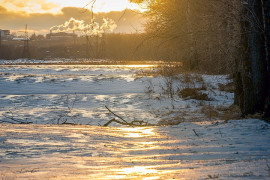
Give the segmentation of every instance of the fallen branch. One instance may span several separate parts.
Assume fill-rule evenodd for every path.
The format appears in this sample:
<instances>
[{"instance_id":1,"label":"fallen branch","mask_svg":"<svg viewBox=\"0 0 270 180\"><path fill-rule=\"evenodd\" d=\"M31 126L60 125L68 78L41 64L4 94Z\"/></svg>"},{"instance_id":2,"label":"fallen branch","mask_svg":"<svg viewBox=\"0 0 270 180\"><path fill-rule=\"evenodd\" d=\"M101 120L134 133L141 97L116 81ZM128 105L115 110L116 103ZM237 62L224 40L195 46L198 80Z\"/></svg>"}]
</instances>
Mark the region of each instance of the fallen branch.
<instances>
[{"instance_id":1,"label":"fallen branch","mask_svg":"<svg viewBox=\"0 0 270 180\"><path fill-rule=\"evenodd\" d=\"M114 117L113 119L109 121L105 124L102 126L106 127L113 122L115 122L122 125L127 125L127 123L124 123L115 119Z\"/></svg>"},{"instance_id":2,"label":"fallen branch","mask_svg":"<svg viewBox=\"0 0 270 180\"><path fill-rule=\"evenodd\" d=\"M113 122L115 122L119 124L124 125L135 127L137 126L138 127L153 126L155 125L149 124L147 122L141 121L132 121L131 123L127 123L119 121L114 118L113 119L109 121L105 124L102 126L106 127Z\"/></svg>"},{"instance_id":3,"label":"fallen branch","mask_svg":"<svg viewBox=\"0 0 270 180\"><path fill-rule=\"evenodd\" d=\"M9 122L11 121L0 120L0 123L6 123L13 124L17 124L19 123Z\"/></svg>"},{"instance_id":4,"label":"fallen branch","mask_svg":"<svg viewBox=\"0 0 270 180\"><path fill-rule=\"evenodd\" d=\"M131 124L135 126L148 126L149 125L148 122L140 121L132 121Z\"/></svg>"},{"instance_id":5,"label":"fallen branch","mask_svg":"<svg viewBox=\"0 0 270 180\"><path fill-rule=\"evenodd\" d=\"M153 124L149 124L148 122L141 121L137 121L135 120L131 122L130 123L123 119L123 118L116 114L112 111L106 106L105 106L108 111L115 116L122 120L124 122L119 121L114 118L113 119L109 121L105 124L102 126L106 127L113 122L115 122L122 125L132 126L133 127L137 126L141 127L150 126L154 126Z\"/></svg>"},{"instance_id":6,"label":"fallen branch","mask_svg":"<svg viewBox=\"0 0 270 180\"><path fill-rule=\"evenodd\" d=\"M128 122L118 115L113 112L106 106L105 107L106 109L115 116L122 120L123 121L127 124L128 124Z\"/></svg>"},{"instance_id":7,"label":"fallen branch","mask_svg":"<svg viewBox=\"0 0 270 180\"><path fill-rule=\"evenodd\" d=\"M14 116L12 112L11 111L9 112L12 116L7 115L4 113L3 112L2 116L12 121L15 121L13 122L8 121L4 120L2 120L0 121L4 123L17 124L31 124L34 122L27 122L20 120L14 118L13 116Z\"/></svg>"}]
</instances>

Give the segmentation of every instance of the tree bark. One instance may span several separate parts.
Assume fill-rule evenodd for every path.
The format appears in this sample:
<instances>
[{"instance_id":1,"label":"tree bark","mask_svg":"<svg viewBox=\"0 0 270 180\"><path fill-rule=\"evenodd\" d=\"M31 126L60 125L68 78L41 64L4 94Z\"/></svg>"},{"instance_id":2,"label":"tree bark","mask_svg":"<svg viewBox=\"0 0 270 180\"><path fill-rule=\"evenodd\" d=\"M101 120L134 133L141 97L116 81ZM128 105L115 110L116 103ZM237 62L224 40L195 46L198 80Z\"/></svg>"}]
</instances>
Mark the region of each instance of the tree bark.
<instances>
[{"instance_id":1,"label":"tree bark","mask_svg":"<svg viewBox=\"0 0 270 180\"><path fill-rule=\"evenodd\" d=\"M264 118L269 121L270 121L270 0L260 0L262 1L263 11L262 10L263 16L264 29L265 43L266 61L267 76L266 80L267 84L267 96L265 104L265 111Z\"/></svg>"},{"instance_id":2,"label":"tree bark","mask_svg":"<svg viewBox=\"0 0 270 180\"><path fill-rule=\"evenodd\" d=\"M189 61L188 66L189 70L193 70L197 68L198 66L198 60L196 54L196 42L194 34L194 31L192 26L191 13L191 0L185 0L187 8L186 11L186 22L187 30L189 41Z\"/></svg>"},{"instance_id":3,"label":"tree bark","mask_svg":"<svg viewBox=\"0 0 270 180\"><path fill-rule=\"evenodd\" d=\"M267 22L266 14L269 13L269 4L267 5L268 9L267 10L265 2L269 2L269 0L248 0L246 4L243 4L243 12L241 43L241 54L240 59L236 60L236 64L235 81L236 85L235 98L235 103L239 105L241 109L244 116L250 114L261 113L265 113L266 116L268 111L266 107L269 102L269 88L268 84L269 78L269 58L268 60L269 43L267 39L269 36L269 29L267 29L269 25L269 21Z\"/></svg>"}]
</instances>

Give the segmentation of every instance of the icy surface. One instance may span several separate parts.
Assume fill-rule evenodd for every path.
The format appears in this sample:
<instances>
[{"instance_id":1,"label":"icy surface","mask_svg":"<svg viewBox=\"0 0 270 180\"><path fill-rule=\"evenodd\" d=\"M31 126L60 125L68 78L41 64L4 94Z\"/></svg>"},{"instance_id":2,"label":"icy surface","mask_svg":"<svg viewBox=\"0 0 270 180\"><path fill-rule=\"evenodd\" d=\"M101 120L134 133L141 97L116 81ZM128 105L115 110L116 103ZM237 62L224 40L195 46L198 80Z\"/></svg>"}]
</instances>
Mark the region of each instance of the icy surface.
<instances>
[{"instance_id":1,"label":"icy surface","mask_svg":"<svg viewBox=\"0 0 270 180\"><path fill-rule=\"evenodd\" d=\"M3 179L147 179L244 179L269 179L270 149L270 126L262 121L253 119L248 120L228 121L228 123L182 123L176 126L166 127L146 127L138 128L114 127L108 128L92 126L23 125L10 125L12 124L1 125L0 140L0 177Z\"/></svg>"}]
</instances>

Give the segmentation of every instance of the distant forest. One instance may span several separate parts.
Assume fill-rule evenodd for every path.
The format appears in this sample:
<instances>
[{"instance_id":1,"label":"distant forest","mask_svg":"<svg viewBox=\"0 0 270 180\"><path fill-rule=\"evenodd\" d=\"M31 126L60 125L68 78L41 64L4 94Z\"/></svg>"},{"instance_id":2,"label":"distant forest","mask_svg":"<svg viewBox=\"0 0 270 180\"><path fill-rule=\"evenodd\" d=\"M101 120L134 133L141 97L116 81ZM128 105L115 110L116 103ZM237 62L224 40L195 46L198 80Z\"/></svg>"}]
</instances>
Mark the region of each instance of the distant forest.
<instances>
[{"instance_id":1,"label":"distant forest","mask_svg":"<svg viewBox=\"0 0 270 180\"><path fill-rule=\"evenodd\" d=\"M73 40L48 40L39 35L36 39L29 41L30 57L34 59L70 58L71 59L79 58L121 60L129 60L133 61L140 60L173 61L179 61L181 62L189 60L189 49L183 48L187 46L185 41L179 41L174 43L160 39L150 39L146 33L136 34L117 34L113 33L111 34L106 34L102 37L78 37ZM209 72L210 73L216 73L220 74L225 73L230 73L230 68L232 62L227 59L221 51L209 51L209 46L200 46L200 50L196 54L196 59L200 59L200 70ZM23 41L3 41L1 46L0 57L2 59L17 59L22 58L24 43Z\"/></svg>"}]
</instances>

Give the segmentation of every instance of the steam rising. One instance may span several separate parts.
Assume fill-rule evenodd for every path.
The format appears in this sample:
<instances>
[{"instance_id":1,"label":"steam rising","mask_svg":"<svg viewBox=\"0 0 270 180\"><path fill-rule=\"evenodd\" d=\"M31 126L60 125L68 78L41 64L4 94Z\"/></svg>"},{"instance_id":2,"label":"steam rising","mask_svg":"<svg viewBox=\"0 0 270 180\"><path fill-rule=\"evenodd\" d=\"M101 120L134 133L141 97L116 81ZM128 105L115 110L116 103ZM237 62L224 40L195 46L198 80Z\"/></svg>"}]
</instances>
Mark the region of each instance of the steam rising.
<instances>
[{"instance_id":1,"label":"steam rising","mask_svg":"<svg viewBox=\"0 0 270 180\"><path fill-rule=\"evenodd\" d=\"M65 22L65 23L60 25L51 27L50 30L56 32L78 31L83 32L90 36L102 36L106 31L111 32L117 27L116 23L111 19L107 18L103 18L103 23L100 25L99 23L95 22L94 21L88 24L83 20L77 20L74 18L70 18L70 20Z\"/></svg>"}]
</instances>

